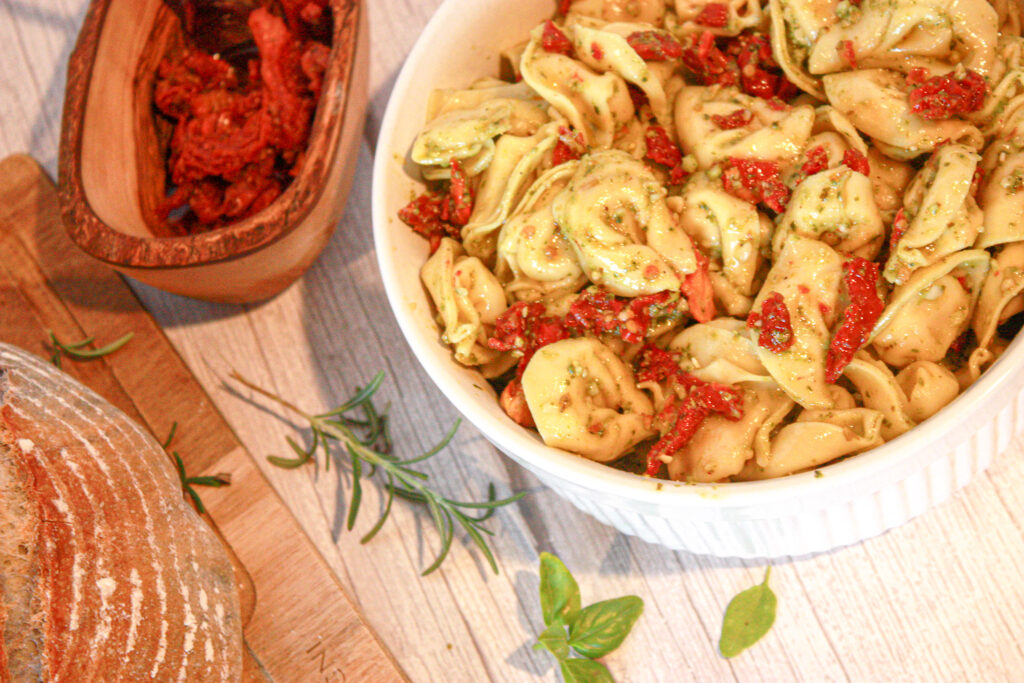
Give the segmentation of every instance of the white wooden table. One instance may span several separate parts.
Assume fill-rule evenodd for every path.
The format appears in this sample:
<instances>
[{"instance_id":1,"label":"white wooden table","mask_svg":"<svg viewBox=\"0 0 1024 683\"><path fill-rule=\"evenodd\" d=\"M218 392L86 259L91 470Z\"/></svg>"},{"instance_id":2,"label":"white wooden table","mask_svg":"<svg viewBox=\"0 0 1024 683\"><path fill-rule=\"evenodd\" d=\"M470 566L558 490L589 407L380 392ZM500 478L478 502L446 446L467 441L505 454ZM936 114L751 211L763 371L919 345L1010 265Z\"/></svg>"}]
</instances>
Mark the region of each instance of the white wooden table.
<instances>
[{"instance_id":1,"label":"white wooden table","mask_svg":"<svg viewBox=\"0 0 1024 683\"><path fill-rule=\"evenodd\" d=\"M1024 680L1024 450L1019 440L988 471L948 503L879 538L827 554L775 562L771 581L780 601L775 628L763 641L732 661L717 656L717 642L724 605L738 591L760 581L766 563L721 560L665 550L615 532L576 511L495 450L472 426L464 423L450 449L427 465L440 486L460 499L483 496L488 479L498 483L500 493L511 489L531 492L519 505L499 512L491 522L501 575L492 575L481 558L459 540L441 571L423 579L419 575L436 550L436 536L424 511L399 503L380 535L366 546L357 539L372 524L377 502L370 494L355 533L343 531L349 479L339 469L286 471L267 466L265 471L363 610L367 619L413 681L558 680L552 657L529 649L541 628L537 592L537 556L542 549L557 553L576 574L586 602L635 592L645 600L646 611L630 638L606 660L618 681L773 680ZM237 307L188 300L136 285L135 289L254 454L285 453L284 440L292 428L223 390L220 379L229 362L250 377L312 409L335 405L380 368L389 373L380 398L392 401L393 435L403 452L428 448L458 416L419 368L389 312L376 266L370 226L370 169L383 110L402 61L439 0L375 0L369 4L371 31L370 105L354 185L343 220L322 257L300 282L265 305ZM0 0L0 156L29 151L54 175L67 61L88 0Z\"/></svg>"}]
</instances>

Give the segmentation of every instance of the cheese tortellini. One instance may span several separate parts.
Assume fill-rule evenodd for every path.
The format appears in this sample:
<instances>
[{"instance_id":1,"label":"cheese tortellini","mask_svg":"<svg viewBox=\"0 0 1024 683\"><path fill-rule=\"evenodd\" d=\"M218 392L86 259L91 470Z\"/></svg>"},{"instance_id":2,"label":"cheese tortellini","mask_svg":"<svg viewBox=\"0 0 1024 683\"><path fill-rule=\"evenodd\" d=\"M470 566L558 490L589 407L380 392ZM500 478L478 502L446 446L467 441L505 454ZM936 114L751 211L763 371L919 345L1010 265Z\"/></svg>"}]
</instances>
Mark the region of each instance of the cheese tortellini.
<instances>
[{"instance_id":1,"label":"cheese tortellini","mask_svg":"<svg viewBox=\"0 0 1024 683\"><path fill-rule=\"evenodd\" d=\"M508 79L484 78L464 88L435 91L408 155L430 187L398 214L430 244L420 277L436 311L439 336L457 361L492 383L504 412L546 444L627 471L692 483L743 481L801 474L905 436L952 402L1004 353L1024 321L1024 41L1019 3L1007 0L572 0L518 41L496 41Z\"/></svg>"}]
</instances>

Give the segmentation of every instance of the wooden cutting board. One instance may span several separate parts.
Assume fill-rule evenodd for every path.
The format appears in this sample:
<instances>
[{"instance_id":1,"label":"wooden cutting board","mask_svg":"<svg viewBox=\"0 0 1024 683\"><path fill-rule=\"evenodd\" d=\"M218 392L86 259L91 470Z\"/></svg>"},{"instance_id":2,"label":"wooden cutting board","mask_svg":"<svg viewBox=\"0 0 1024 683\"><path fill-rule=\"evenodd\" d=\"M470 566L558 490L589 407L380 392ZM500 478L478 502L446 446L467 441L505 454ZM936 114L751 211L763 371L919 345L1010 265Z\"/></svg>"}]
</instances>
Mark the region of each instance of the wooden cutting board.
<instances>
[{"instance_id":1,"label":"wooden cutting board","mask_svg":"<svg viewBox=\"0 0 1024 683\"><path fill-rule=\"evenodd\" d=\"M149 429L162 442L177 421L174 449L181 455L190 476L229 473L230 487L198 489L207 510L206 517L234 554L243 610L243 634L247 648L246 681L399 681L407 679L363 619L318 552L157 325L119 275L81 253L66 236L60 220L55 187L32 157L14 156L0 161L0 339L48 358L47 329L66 342L93 336L101 345L132 331L135 337L118 352L88 363L65 360L63 367Z\"/></svg>"}]
</instances>

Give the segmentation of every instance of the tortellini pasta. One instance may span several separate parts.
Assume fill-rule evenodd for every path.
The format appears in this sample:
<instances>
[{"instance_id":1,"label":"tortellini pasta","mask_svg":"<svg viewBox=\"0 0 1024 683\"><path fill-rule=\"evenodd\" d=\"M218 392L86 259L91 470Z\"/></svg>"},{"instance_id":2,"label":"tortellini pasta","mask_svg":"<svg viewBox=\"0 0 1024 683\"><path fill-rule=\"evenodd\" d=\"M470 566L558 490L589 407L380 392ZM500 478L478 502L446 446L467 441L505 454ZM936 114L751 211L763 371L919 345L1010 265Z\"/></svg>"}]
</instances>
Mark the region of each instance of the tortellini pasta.
<instances>
[{"instance_id":1,"label":"tortellini pasta","mask_svg":"<svg viewBox=\"0 0 1024 683\"><path fill-rule=\"evenodd\" d=\"M527 366L522 379L523 392L538 430L546 444L582 454L592 459L603 462L615 459L652 433L647 425L654 411L650 399L635 385L632 371L613 351L594 338L562 340L544 347L537 352Z\"/></svg>"},{"instance_id":2,"label":"tortellini pasta","mask_svg":"<svg viewBox=\"0 0 1024 683\"><path fill-rule=\"evenodd\" d=\"M776 108L767 101L744 94L732 87L707 86L691 86L683 89L676 98L675 117L678 135L683 150L693 154L701 168L708 168L731 157L755 158L787 163L796 159L810 137L815 117L814 109L810 105ZM715 116L727 116L739 110L750 112L750 122L737 128L723 129L713 120Z\"/></svg>"},{"instance_id":3,"label":"tortellini pasta","mask_svg":"<svg viewBox=\"0 0 1024 683\"><path fill-rule=\"evenodd\" d=\"M441 339L457 361L493 383L506 414L550 446L632 472L692 483L747 481L805 473L908 435L954 400L1004 352L1024 319L1024 44L1019 3L1001 0L572 0L516 43L496 45L516 83L486 77L463 89L438 90L430 97L425 125L408 152L430 187L399 214L430 246L420 276L436 310Z\"/></svg>"},{"instance_id":4,"label":"tortellini pasta","mask_svg":"<svg viewBox=\"0 0 1024 683\"><path fill-rule=\"evenodd\" d=\"M906 231L894 246L885 270L885 278L896 284L904 282L912 271L933 263L949 254L966 249L975 243L981 229L983 216L971 193L979 156L967 147L955 144L947 144L937 150L907 188L904 200L905 217L908 222Z\"/></svg>"},{"instance_id":5,"label":"tortellini pasta","mask_svg":"<svg viewBox=\"0 0 1024 683\"><path fill-rule=\"evenodd\" d=\"M830 103L845 115L863 133L871 138L883 153L897 159L910 159L932 150L947 141L957 142L978 151L983 146L983 137L979 129L969 122L957 119L928 120L913 114L904 87L905 79L901 74L883 69L863 69L826 75L823 79L825 95Z\"/></svg>"},{"instance_id":6,"label":"tortellini pasta","mask_svg":"<svg viewBox=\"0 0 1024 683\"><path fill-rule=\"evenodd\" d=\"M773 250L778 257L790 234L794 234L823 241L841 254L863 257L872 260L878 254L885 237L885 228L874 200L869 177L843 166L820 172L805 179L794 192L782 220L775 230Z\"/></svg>"},{"instance_id":7,"label":"tortellini pasta","mask_svg":"<svg viewBox=\"0 0 1024 683\"><path fill-rule=\"evenodd\" d=\"M614 72L598 73L580 62L562 54L545 51L542 47L543 26L534 30L530 42L522 56L520 67L524 81L565 118L584 138L586 144L601 148L609 148L621 129L634 115L634 107L625 81Z\"/></svg>"},{"instance_id":8,"label":"tortellini pasta","mask_svg":"<svg viewBox=\"0 0 1024 683\"><path fill-rule=\"evenodd\" d=\"M664 189L644 164L617 150L603 150L584 156L567 186L553 200L552 211L556 221L571 244L587 276L593 284L604 285L610 292L623 296L636 296L680 288L680 277L697 270L692 243L684 231L677 226L667 207Z\"/></svg>"},{"instance_id":9,"label":"tortellini pasta","mask_svg":"<svg viewBox=\"0 0 1024 683\"><path fill-rule=\"evenodd\" d=\"M499 354L486 346L489 330L506 307L504 292L496 277L477 258L467 256L457 241L445 237L436 253L423 265L421 276L438 312L438 316L443 326L442 339L453 347L456 360L465 365L483 365L494 360Z\"/></svg>"}]
</instances>

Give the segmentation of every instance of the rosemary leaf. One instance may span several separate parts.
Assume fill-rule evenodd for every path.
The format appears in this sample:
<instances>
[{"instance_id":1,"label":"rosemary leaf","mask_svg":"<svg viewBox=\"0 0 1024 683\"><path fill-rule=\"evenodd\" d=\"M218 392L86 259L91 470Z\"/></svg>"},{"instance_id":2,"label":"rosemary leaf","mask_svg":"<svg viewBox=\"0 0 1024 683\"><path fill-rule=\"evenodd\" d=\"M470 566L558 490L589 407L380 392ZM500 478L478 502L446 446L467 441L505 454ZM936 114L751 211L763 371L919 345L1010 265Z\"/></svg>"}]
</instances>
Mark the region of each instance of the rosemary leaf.
<instances>
[{"instance_id":1,"label":"rosemary leaf","mask_svg":"<svg viewBox=\"0 0 1024 683\"><path fill-rule=\"evenodd\" d=\"M323 451L325 470L332 458L348 456L353 476L346 525L350 530L354 527L362 500L362 481L380 474L385 502L381 516L360 541L366 543L378 533L390 515L395 497L426 506L439 537L440 547L434 559L422 572L427 575L439 568L450 552L457 528L464 532L484 557L494 572L498 574L498 565L486 538L494 533L482 525L496 509L517 502L526 492L522 492L497 500L494 485L488 485L488 498L484 501L455 501L441 495L430 485L428 474L413 467L441 452L451 441L460 424L459 419L436 445L425 453L404 459L392 455L388 410L379 411L371 400L384 379L384 373L377 373L365 387L357 388L355 395L338 407L319 414L308 413L273 393L262 388L233 371L228 377L306 420L312 433L309 449L300 448L290 437L288 441L297 458L268 457L268 461L278 467L295 468L316 460L317 447ZM468 516L462 509L485 510L480 516Z\"/></svg>"},{"instance_id":2,"label":"rosemary leaf","mask_svg":"<svg viewBox=\"0 0 1024 683\"><path fill-rule=\"evenodd\" d=\"M91 360L108 355L118 350L134 337L134 333L130 332L116 340L104 346L96 348L87 348L94 343L94 337L89 337L80 341L67 343L60 341L52 330L47 330L51 352L50 361L60 369L62 358L66 356L75 360Z\"/></svg>"},{"instance_id":3,"label":"rosemary leaf","mask_svg":"<svg viewBox=\"0 0 1024 683\"><path fill-rule=\"evenodd\" d=\"M184 491L192 500L199 514L205 514L206 510L198 493L194 490L193 486L202 486L218 488L224 486L230 485L231 481L230 475L224 473L194 477L189 477L186 473L184 462L177 451L172 451L171 453ZM177 429L177 422L174 421L170 431L162 446L166 450L170 446Z\"/></svg>"}]
</instances>

